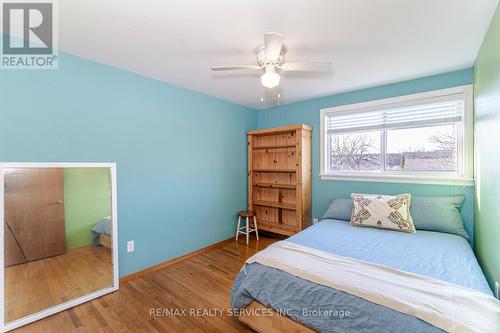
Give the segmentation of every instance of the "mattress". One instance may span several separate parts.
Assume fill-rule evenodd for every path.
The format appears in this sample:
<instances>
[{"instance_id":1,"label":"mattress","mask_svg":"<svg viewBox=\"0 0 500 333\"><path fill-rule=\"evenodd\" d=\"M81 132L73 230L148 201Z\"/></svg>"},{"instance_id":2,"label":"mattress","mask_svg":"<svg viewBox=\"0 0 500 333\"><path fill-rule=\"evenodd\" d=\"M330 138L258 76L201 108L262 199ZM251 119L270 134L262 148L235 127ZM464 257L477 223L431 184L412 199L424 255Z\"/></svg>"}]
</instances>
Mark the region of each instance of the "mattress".
<instances>
[{"instance_id":1,"label":"mattress","mask_svg":"<svg viewBox=\"0 0 500 333\"><path fill-rule=\"evenodd\" d=\"M460 236L436 232L419 230L414 234L370 228L351 227L348 222L336 220L324 220L288 239L292 242L339 255L367 261L409 272L439 279L491 295L491 291L468 242ZM424 321L338 290L304 280L277 269L254 263L245 266L236 279L231 292L231 303L234 308L243 308L253 300L288 315L298 322L321 332L375 332L379 331L390 332L440 332L441 330Z\"/></svg>"}]
</instances>

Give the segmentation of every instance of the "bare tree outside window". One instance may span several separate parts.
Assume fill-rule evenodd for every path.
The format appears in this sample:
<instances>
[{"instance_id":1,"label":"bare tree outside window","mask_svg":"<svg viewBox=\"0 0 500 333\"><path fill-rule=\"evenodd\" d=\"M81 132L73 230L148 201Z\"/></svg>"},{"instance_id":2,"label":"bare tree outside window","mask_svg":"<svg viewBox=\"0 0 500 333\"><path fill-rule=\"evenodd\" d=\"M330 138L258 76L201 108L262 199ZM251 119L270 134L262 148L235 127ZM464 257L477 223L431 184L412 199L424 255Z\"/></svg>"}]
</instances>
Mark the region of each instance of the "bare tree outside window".
<instances>
[{"instance_id":1,"label":"bare tree outside window","mask_svg":"<svg viewBox=\"0 0 500 333\"><path fill-rule=\"evenodd\" d=\"M395 171L457 171L457 143L455 125L451 124L447 125L391 130L387 131L387 139L386 170Z\"/></svg>"},{"instance_id":2,"label":"bare tree outside window","mask_svg":"<svg viewBox=\"0 0 500 333\"><path fill-rule=\"evenodd\" d=\"M390 130L386 131L386 141L385 168L382 164L381 151L381 131L343 134L330 134L328 139L329 145L329 171L357 171L366 172L387 170L388 171L457 171L457 142L455 125L447 125Z\"/></svg>"},{"instance_id":3,"label":"bare tree outside window","mask_svg":"<svg viewBox=\"0 0 500 333\"><path fill-rule=\"evenodd\" d=\"M455 159L456 151L456 137L454 132L451 133L439 132L429 137L429 142L433 143L438 148L445 153L445 159L451 162Z\"/></svg>"},{"instance_id":4,"label":"bare tree outside window","mask_svg":"<svg viewBox=\"0 0 500 333\"><path fill-rule=\"evenodd\" d=\"M347 134L343 135L330 135L330 166L331 170L352 171L363 171L380 170L380 133L374 133Z\"/></svg>"}]
</instances>

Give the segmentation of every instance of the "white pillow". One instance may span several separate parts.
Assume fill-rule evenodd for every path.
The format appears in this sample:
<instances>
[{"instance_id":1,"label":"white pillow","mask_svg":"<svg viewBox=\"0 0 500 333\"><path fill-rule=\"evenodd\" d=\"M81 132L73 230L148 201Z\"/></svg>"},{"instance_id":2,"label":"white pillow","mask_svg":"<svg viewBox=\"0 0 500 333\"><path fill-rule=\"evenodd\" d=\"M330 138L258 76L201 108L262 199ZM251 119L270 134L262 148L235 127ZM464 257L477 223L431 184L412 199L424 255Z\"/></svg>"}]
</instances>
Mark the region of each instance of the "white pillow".
<instances>
[{"instance_id":1,"label":"white pillow","mask_svg":"<svg viewBox=\"0 0 500 333\"><path fill-rule=\"evenodd\" d=\"M403 194L394 196L373 194L359 194L353 193L351 196L353 203L353 210L350 225L355 226L373 227L413 233L415 229L410 213L411 194Z\"/></svg>"}]
</instances>

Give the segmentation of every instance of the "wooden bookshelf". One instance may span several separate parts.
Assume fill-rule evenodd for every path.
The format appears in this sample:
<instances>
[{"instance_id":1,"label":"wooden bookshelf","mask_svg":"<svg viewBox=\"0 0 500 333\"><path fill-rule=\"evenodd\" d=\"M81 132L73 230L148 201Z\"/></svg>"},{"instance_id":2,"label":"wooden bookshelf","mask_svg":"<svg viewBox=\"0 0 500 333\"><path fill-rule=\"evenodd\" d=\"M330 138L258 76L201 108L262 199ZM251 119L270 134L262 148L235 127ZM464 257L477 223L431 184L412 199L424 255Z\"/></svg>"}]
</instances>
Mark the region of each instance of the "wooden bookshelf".
<instances>
[{"instance_id":1,"label":"wooden bookshelf","mask_svg":"<svg viewBox=\"0 0 500 333\"><path fill-rule=\"evenodd\" d=\"M297 184L286 184L268 183L256 183L253 185L259 187L272 188L291 189L295 189L296 185Z\"/></svg>"},{"instance_id":2,"label":"wooden bookshelf","mask_svg":"<svg viewBox=\"0 0 500 333\"><path fill-rule=\"evenodd\" d=\"M264 145L253 147L254 150L259 149L277 149L290 148L294 148L296 147L295 144L283 144L279 145Z\"/></svg>"},{"instance_id":3,"label":"wooden bookshelf","mask_svg":"<svg viewBox=\"0 0 500 333\"><path fill-rule=\"evenodd\" d=\"M253 170L256 172L282 172L289 173L287 172L294 173L297 171L294 169L279 169L281 168L265 169L257 168Z\"/></svg>"},{"instance_id":4,"label":"wooden bookshelf","mask_svg":"<svg viewBox=\"0 0 500 333\"><path fill-rule=\"evenodd\" d=\"M312 127L305 125L293 125L282 127L258 130L248 132L248 207L255 212L257 217L258 227L263 230L289 236L311 225L312 220L311 211L311 145Z\"/></svg>"},{"instance_id":5,"label":"wooden bookshelf","mask_svg":"<svg viewBox=\"0 0 500 333\"><path fill-rule=\"evenodd\" d=\"M253 203L255 205L268 207L272 207L285 209L294 210L296 209L296 205L294 204L281 203L277 202L268 201L258 200L254 200Z\"/></svg>"}]
</instances>

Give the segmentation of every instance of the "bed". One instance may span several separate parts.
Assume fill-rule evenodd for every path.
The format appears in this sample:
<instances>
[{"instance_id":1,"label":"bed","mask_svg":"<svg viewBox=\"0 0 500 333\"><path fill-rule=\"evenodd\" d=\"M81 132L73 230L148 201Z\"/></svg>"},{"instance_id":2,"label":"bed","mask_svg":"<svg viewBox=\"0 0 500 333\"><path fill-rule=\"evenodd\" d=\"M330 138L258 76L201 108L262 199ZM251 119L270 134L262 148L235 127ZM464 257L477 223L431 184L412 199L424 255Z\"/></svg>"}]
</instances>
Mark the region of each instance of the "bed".
<instances>
[{"instance_id":1,"label":"bed","mask_svg":"<svg viewBox=\"0 0 500 333\"><path fill-rule=\"evenodd\" d=\"M110 216L102 218L92 229L93 241L93 246L101 246L108 249L112 250L112 239L111 235L112 229L112 221Z\"/></svg>"},{"instance_id":2,"label":"bed","mask_svg":"<svg viewBox=\"0 0 500 333\"><path fill-rule=\"evenodd\" d=\"M258 331L267 332L293 331L298 332L318 331L323 332L442 332L443 330L415 316L401 312L337 289L302 278L279 269L255 262L246 264L235 280L231 292L231 305L240 315L241 320ZM419 230L415 233L408 233L372 228L351 227L347 221L326 219L287 239L291 243L342 257L367 262L420 276L437 279L484 296L496 311L498 304L494 303L491 291L468 242L461 236L439 232ZM254 315L256 310L272 309L272 316ZM372 288L379 287L375 283Z\"/></svg>"}]
</instances>

